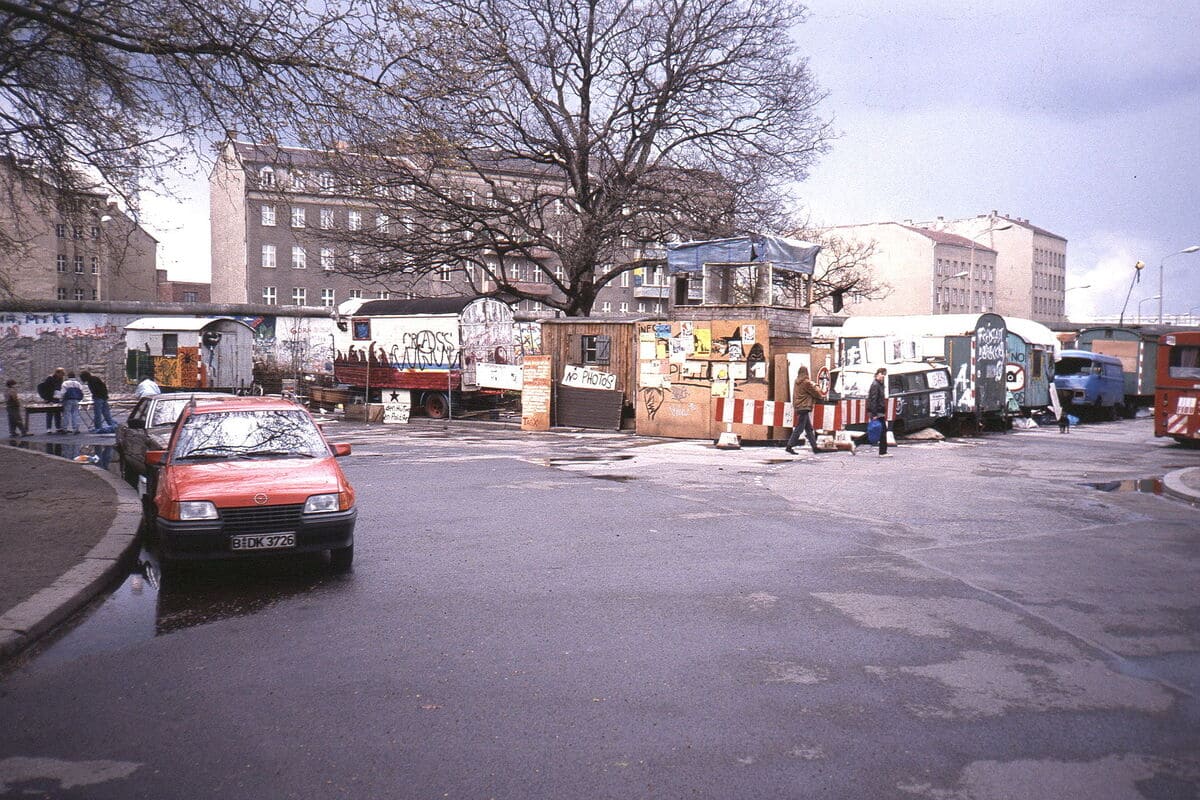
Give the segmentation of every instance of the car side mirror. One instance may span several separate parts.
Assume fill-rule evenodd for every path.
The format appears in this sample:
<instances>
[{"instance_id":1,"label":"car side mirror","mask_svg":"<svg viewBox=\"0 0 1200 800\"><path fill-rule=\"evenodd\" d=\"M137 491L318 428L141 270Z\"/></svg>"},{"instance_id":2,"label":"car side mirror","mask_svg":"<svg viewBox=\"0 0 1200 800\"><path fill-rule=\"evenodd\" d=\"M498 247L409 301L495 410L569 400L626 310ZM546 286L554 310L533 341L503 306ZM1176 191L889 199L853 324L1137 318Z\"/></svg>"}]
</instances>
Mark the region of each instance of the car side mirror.
<instances>
[{"instance_id":1,"label":"car side mirror","mask_svg":"<svg viewBox=\"0 0 1200 800\"><path fill-rule=\"evenodd\" d=\"M127 427L131 429L136 429L140 430L145 429L146 425L144 419L132 419L127 421Z\"/></svg>"},{"instance_id":2,"label":"car side mirror","mask_svg":"<svg viewBox=\"0 0 1200 800\"><path fill-rule=\"evenodd\" d=\"M145 461L148 466L162 466L166 460L166 451L162 450L148 450L145 455Z\"/></svg>"},{"instance_id":3,"label":"car side mirror","mask_svg":"<svg viewBox=\"0 0 1200 800\"><path fill-rule=\"evenodd\" d=\"M352 450L351 444L347 443L336 443L332 445L334 457L339 457L348 456L351 454Z\"/></svg>"}]
</instances>

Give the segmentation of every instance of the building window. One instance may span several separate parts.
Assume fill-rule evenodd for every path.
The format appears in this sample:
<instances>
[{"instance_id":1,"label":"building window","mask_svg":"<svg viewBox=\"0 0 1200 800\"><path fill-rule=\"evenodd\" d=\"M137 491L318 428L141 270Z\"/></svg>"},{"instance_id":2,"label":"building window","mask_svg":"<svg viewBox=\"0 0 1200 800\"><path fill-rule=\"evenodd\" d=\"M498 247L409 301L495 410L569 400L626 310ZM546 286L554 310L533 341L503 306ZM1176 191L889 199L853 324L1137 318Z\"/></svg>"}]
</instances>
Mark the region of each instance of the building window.
<instances>
[{"instance_id":1,"label":"building window","mask_svg":"<svg viewBox=\"0 0 1200 800\"><path fill-rule=\"evenodd\" d=\"M93 300L97 300L98 298L98 290L93 288L91 291L91 299Z\"/></svg>"},{"instance_id":2,"label":"building window","mask_svg":"<svg viewBox=\"0 0 1200 800\"><path fill-rule=\"evenodd\" d=\"M646 304L643 302L638 302L637 307L637 311L640 313L646 313Z\"/></svg>"},{"instance_id":3,"label":"building window","mask_svg":"<svg viewBox=\"0 0 1200 800\"><path fill-rule=\"evenodd\" d=\"M74 258L74 269L75 273L80 274L84 273L84 259L82 255L75 255Z\"/></svg>"},{"instance_id":4,"label":"building window","mask_svg":"<svg viewBox=\"0 0 1200 800\"><path fill-rule=\"evenodd\" d=\"M57 238L67 238L67 225L60 223L55 226ZM60 299L66 299L65 297Z\"/></svg>"},{"instance_id":5,"label":"building window","mask_svg":"<svg viewBox=\"0 0 1200 800\"><path fill-rule=\"evenodd\" d=\"M401 224L405 232L405 233L412 234L414 227L414 223L412 219L408 217L401 218Z\"/></svg>"},{"instance_id":6,"label":"building window","mask_svg":"<svg viewBox=\"0 0 1200 800\"><path fill-rule=\"evenodd\" d=\"M57 271L60 273L66 273L68 270L68 260L66 254L58 254L56 261Z\"/></svg>"},{"instance_id":7,"label":"building window","mask_svg":"<svg viewBox=\"0 0 1200 800\"><path fill-rule=\"evenodd\" d=\"M320 253L320 263L323 270L328 271L332 271L335 266L335 260L333 248L321 248Z\"/></svg>"},{"instance_id":8,"label":"building window","mask_svg":"<svg viewBox=\"0 0 1200 800\"><path fill-rule=\"evenodd\" d=\"M509 268L509 280L513 282L519 282L521 278L521 267L520 263L512 263Z\"/></svg>"},{"instance_id":9,"label":"building window","mask_svg":"<svg viewBox=\"0 0 1200 800\"><path fill-rule=\"evenodd\" d=\"M100 234L100 230L99 226L91 226L91 239L99 239Z\"/></svg>"},{"instance_id":10,"label":"building window","mask_svg":"<svg viewBox=\"0 0 1200 800\"><path fill-rule=\"evenodd\" d=\"M323 229L332 229L334 226L334 211L330 208L320 208L320 227Z\"/></svg>"},{"instance_id":11,"label":"building window","mask_svg":"<svg viewBox=\"0 0 1200 800\"><path fill-rule=\"evenodd\" d=\"M554 271L554 275L557 281L561 283L565 281L565 274L564 269L561 263L556 265Z\"/></svg>"},{"instance_id":12,"label":"building window","mask_svg":"<svg viewBox=\"0 0 1200 800\"><path fill-rule=\"evenodd\" d=\"M327 191L332 191L335 187L333 174L329 172L322 172L319 176L319 185L322 190Z\"/></svg>"},{"instance_id":13,"label":"building window","mask_svg":"<svg viewBox=\"0 0 1200 800\"><path fill-rule=\"evenodd\" d=\"M361 229L361 212L354 210L350 210L348 213L348 226L350 230L356 231Z\"/></svg>"},{"instance_id":14,"label":"building window","mask_svg":"<svg viewBox=\"0 0 1200 800\"><path fill-rule=\"evenodd\" d=\"M262 244L261 266L265 268L276 268L276 246L271 244Z\"/></svg>"},{"instance_id":15,"label":"building window","mask_svg":"<svg viewBox=\"0 0 1200 800\"><path fill-rule=\"evenodd\" d=\"M276 210L274 205L266 204L261 205L261 226L271 227L276 225Z\"/></svg>"},{"instance_id":16,"label":"building window","mask_svg":"<svg viewBox=\"0 0 1200 800\"><path fill-rule=\"evenodd\" d=\"M306 209L303 207L291 207L291 228L304 228L306 224Z\"/></svg>"},{"instance_id":17,"label":"building window","mask_svg":"<svg viewBox=\"0 0 1200 800\"><path fill-rule=\"evenodd\" d=\"M379 212L376 216L376 226L379 233L389 233L389 217L385 214Z\"/></svg>"},{"instance_id":18,"label":"building window","mask_svg":"<svg viewBox=\"0 0 1200 800\"><path fill-rule=\"evenodd\" d=\"M630 285L631 275L630 271L626 270L626 271L621 273L620 282L620 286L627 289Z\"/></svg>"},{"instance_id":19,"label":"building window","mask_svg":"<svg viewBox=\"0 0 1200 800\"><path fill-rule=\"evenodd\" d=\"M379 290L377 293L377 299L386 300L390 298L390 293L386 290Z\"/></svg>"},{"instance_id":20,"label":"building window","mask_svg":"<svg viewBox=\"0 0 1200 800\"><path fill-rule=\"evenodd\" d=\"M264 166L259 170L258 177L260 187L270 188L275 186L275 174L273 169L269 166Z\"/></svg>"},{"instance_id":21,"label":"building window","mask_svg":"<svg viewBox=\"0 0 1200 800\"><path fill-rule=\"evenodd\" d=\"M186 291L182 293L182 302L187 303L194 303L198 302L198 293L194 291Z\"/></svg>"},{"instance_id":22,"label":"building window","mask_svg":"<svg viewBox=\"0 0 1200 800\"><path fill-rule=\"evenodd\" d=\"M58 287L56 294L58 300L67 300L67 288Z\"/></svg>"},{"instance_id":23,"label":"building window","mask_svg":"<svg viewBox=\"0 0 1200 800\"><path fill-rule=\"evenodd\" d=\"M72 230L73 236L74 239L79 240L83 239L83 230L81 226L74 226Z\"/></svg>"},{"instance_id":24,"label":"building window","mask_svg":"<svg viewBox=\"0 0 1200 800\"><path fill-rule=\"evenodd\" d=\"M361 289L350 289L349 292L349 297L352 299L361 299L363 295Z\"/></svg>"},{"instance_id":25,"label":"building window","mask_svg":"<svg viewBox=\"0 0 1200 800\"><path fill-rule=\"evenodd\" d=\"M441 265L438 270L437 276L439 281L444 282L450 282L452 279L453 268L449 265Z\"/></svg>"},{"instance_id":26,"label":"building window","mask_svg":"<svg viewBox=\"0 0 1200 800\"><path fill-rule=\"evenodd\" d=\"M350 264L353 269L357 269L361 267L362 261L361 254L355 250L350 253Z\"/></svg>"},{"instance_id":27,"label":"building window","mask_svg":"<svg viewBox=\"0 0 1200 800\"><path fill-rule=\"evenodd\" d=\"M264 286L262 294L262 298L265 305L276 305L277 301L277 291L275 286Z\"/></svg>"},{"instance_id":28,"label":"building window","mask_svg":"<svg viewBox=\"0 0 1200 800\"><path fill-rule=\"evenodd\" d=\"M99 274L99 260L98 256L91 256L91 272L94 276Z\"/></svg>"},{"instance_id":29,"label":"building window","mask_svg":"<svg viewBox=\"0 0 1200 800\"><path fill-rule=\"evenodd\" d=\"M601 312L606 314L611 312L612 307L610 301L604 301L601 306Z\"/></svg>"},{"instance_id":30,"label":"building window","mask_svg":"<svg viewBox=\"0 0 1200 800\"><path fill-rule=\"evenodd\" d=\"M292 269L306 269L306 251L303 247L297 246L292 246Z\"/></svg>"},{"instance_id":31,"label":"building window","mask_svg":"<svg viewBox=\"0 0 1200 800\"><path fill-rule=\"evenodd\" d=\"M584 364L606 365L610 363L611 353L611 338L606 335L581 335L580 340L580 361Z\"/></svg>"},{"instance_id":32,"label":"building window","mask_svg":"<svg viewBox=\"0 0 1200 800\"><path fill-rule=\"evenodd\" d=\"M620 313L624 314L629 312L629 306L628 302L620 302Z\"/></svg>"},{"instance_id":33,"label":"building window","mask_svg":"<svg viewBox=\"0 0 1200 800\"><path fill-rule=\"evenodd\" d=\"M291 300L293 305L302 306L306 304L306 289L303 287L295 287L292 292L292 296Z\"/></svg>"},{"instance_id":34,"label":"building window","mask_svg":"<svg viewBox=\"0 0 1200 800\"><path fill-rule=\"evenodd\" d=\"M84 299L84 290L81 288L75 288L73 294L75 301L80 301Z\"/></svg>"},{"instance_id":35,"label":"building window","mask_svg":"<svg viewBox=\"0 0 1200 800\"><path fill-rule=\"evenodd\" d=\"M321 290L321 299L323 307L332 307L334 304L335 290L331 288L325 288Z\"/></svg>"}]
</instances>

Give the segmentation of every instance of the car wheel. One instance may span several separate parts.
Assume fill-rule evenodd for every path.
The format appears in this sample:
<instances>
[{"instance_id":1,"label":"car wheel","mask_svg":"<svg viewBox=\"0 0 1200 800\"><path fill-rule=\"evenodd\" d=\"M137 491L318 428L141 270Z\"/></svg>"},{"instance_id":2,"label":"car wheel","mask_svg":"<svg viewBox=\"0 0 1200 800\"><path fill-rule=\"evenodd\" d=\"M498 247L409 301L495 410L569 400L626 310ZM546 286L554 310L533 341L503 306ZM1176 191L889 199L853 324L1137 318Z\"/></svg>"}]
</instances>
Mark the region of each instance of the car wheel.
<instances>
[{"instance_id":1,"label":"car wheel","mask_svg":"<svg viewBox=\"0 0 1200 800\"><path fill-rule=\"evenodd\" d=\"M449 408L448 398L444 393L438 392L432 392L425 395L424 402L424 409L427 416L433 419L443 419L447 417Z\"/></svg>"},{"instance_id":2,"label":"car wheel","mask_svg":"<svg viewBox=\"0 0 1200 800\"><path fill-rule=\"evenodd\" d=\"M332 569L338 572L345 572L350 570L353 562L354 547L351 545L346 547L330 550L330 562Z\"/></svg>"}]
</instances>

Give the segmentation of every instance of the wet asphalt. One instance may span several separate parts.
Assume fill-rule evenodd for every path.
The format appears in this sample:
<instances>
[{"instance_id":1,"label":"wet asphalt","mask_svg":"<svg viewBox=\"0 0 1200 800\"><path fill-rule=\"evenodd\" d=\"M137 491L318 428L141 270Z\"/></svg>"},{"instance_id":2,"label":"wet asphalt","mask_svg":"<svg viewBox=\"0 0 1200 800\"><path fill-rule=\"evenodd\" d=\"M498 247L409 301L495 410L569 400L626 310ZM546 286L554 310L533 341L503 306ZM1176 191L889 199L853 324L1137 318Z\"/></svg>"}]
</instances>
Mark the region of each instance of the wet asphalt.
<instances>
[{"instance_id":1,"label":"wet asphalt","mask_svg":"<svg viewBox=\"0 0 1200 800\"><path fill-rule=\"evenodd\" d=\"M725 453L694 443L415 427L383 436L354 431L355 454L342 463L359 493L361 513L354 573L334 576L319 557L190 570L161 582L150 552L121 584L0 680L0 795L71 797L916 797L921 798L1194 797L1200 784L1200 612L1200 518L1195 507L1156 494L1155 481L1172 468L1200 464L1199 454L1154 439L1145 420L1076 429L1070 438L1044 431L896 448L894 459L831 454L793 459L760 447Z\"/></svg>"}]
</instances>

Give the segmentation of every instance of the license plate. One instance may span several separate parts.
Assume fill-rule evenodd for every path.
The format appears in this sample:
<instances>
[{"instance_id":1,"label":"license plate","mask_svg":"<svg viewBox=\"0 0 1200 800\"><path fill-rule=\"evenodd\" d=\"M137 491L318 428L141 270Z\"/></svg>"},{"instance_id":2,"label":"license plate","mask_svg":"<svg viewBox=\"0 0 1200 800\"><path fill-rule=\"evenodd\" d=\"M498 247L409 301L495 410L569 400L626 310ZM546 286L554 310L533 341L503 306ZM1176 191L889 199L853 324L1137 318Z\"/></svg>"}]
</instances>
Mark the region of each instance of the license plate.
<instances>
[{"instance_id":1,"label":"license plate","mask_svg":"<svg viewBox=\"0 0 1200 800\"><path fill-rule=\"evenodd\" d=\"M238 535L231 537L231 549L235 551L287 548L295 546L295 533L276 533L274 534Z\"/></svg>"}]
</instances>

